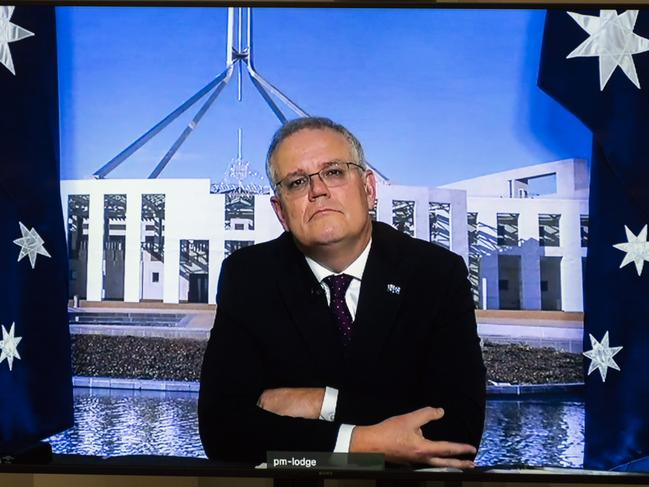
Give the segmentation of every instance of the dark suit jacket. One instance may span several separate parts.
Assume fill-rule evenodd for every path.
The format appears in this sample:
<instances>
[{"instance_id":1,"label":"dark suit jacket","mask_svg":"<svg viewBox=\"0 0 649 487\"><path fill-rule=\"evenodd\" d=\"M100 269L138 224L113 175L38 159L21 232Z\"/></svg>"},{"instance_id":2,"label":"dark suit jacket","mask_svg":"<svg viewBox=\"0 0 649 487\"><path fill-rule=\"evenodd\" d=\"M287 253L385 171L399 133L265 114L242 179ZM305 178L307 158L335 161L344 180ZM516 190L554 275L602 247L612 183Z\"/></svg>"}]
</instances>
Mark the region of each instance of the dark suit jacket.
<instances>
[{"instance_id":1,"label":"dark suit jacket","mask_svg":"<svg viewBox=\"0 0 649 487\"><path fill-rule=\"evenodd\" d=\"M445 417L422 428L429 439L465 442L478 446L484 426L485 376L466 268L461 257L438 246L406 236L387 225L374 222L372 244L362 281L351 344L345 349L321 288L288 232L272 241L238 250L223 262L218 289L216 318L203 363L198 411L201 438L208 457L223 460L265 461L266 451L333 451L340 424L367 425L426 406L444 407ZM339 389L335 422L278 416L255 406L263 389L283 387L326 387ZM399 292L388 292L389 283L399 288Z\"/></svg>"}]
</instances>

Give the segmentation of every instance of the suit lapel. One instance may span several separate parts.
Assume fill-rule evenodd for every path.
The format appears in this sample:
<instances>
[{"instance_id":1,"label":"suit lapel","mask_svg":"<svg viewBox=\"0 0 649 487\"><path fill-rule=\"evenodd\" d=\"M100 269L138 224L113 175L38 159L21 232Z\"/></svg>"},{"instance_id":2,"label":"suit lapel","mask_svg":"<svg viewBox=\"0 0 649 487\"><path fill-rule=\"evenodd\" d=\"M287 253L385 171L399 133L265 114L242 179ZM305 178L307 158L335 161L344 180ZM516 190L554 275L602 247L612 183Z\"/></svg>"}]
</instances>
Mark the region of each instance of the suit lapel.
<instances>
[{"instance_id":1,"label":"suit lapel","mask_svg":"<svg viewBox=\"0 0 649 487\"><path fill-rule=\"evenodd\" d=\"M315 277L309 268L303 255L295 246L290 235L285 233L279 258L280 268L277 274L277 280L281 295L286 305L291 318L299 332L303 337L319 369L328 375L337 377L336 370L342 366L343 358L343 350L336 326L328 308L325 295Z\"/></svg>"},{"instance_id":2,"label":"suit lapel","mask_svg":"<svg viewBox=\"0 0 649 487\"><path fill-rule=\"evenodd\" d=\"M378 356L396 321L396 316L402 301L402 288L406 283L407 269L404 264L407 260L407 256L400 255L397 239L392 238L390 234L394 230L382 227L385 225L375 223L373 231L372 244L365 269L363 275L357 311L349 353L350 358L355 362L362 361L367 364L373 362Z\"/></svg>"}]
</instances>

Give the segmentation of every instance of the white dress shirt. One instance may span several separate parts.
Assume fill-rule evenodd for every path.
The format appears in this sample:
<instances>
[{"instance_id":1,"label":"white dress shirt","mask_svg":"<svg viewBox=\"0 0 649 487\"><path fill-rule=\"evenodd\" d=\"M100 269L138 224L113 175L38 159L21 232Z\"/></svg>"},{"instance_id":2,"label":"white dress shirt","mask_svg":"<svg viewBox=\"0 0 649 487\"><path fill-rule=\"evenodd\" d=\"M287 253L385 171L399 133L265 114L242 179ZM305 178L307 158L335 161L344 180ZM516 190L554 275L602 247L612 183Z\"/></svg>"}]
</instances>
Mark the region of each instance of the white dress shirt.
<instances>
[{"instance_id":1,"label":"white dress shirt","mask_svg":"<svg viewBox=\"0 0 649 487\"><path fill-rule=\"evenodd\" d=\"M308 265L323 289L325 293L328 305L330 302L330 290L328 285L324 281L325 278L332 275L347 274L353 278L349 285L345 295L345 300L353 321L355 319L360 291L362 277L367 261L371 245L371 239L361 254L345 269L339 273L334 273L329 270L310 258L305 256ZM335 417L335 413L337 402L338 390L330 387L326 387L319 419L327 421L333 421ZM342 424L339 430L334 452L349 452L352 432L355 425Z\"/></svg>"}]
</instances>

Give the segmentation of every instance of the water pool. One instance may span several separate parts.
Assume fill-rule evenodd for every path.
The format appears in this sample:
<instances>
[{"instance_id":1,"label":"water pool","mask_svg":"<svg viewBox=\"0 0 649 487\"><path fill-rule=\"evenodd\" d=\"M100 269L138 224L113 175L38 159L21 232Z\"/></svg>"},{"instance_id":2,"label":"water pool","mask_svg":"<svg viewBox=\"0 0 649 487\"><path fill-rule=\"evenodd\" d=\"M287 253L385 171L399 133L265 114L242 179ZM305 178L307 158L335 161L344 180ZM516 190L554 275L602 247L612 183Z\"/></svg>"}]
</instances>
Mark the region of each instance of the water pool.
<instances>
[{"instance_id":1,"label":"water pool","mask_svg":"<svg viewBox=\"0 0 649 487\"><path fill-rule=\"evenodd\" d=\"M75 427L49 439L56 453L107 456L143 454L204 457L198 433L196 409L198 394L191 392L167 392L106 389L74 388ZM526 397L522 399L490 399L487 404L485 431L477 460L478 465L517 464L581 467L583 462L584 403L580 396L553 396L549 397Z\"/></svg>"}]
</instances>

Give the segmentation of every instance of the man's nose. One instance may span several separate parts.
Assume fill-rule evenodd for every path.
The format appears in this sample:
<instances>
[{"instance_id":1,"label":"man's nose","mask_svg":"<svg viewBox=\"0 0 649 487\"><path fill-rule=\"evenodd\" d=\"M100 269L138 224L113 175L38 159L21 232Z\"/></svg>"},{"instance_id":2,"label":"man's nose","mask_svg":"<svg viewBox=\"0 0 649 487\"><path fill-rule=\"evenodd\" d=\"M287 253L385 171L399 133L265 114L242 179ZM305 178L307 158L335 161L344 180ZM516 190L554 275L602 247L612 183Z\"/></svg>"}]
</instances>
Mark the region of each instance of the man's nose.
<instances>
[{"instance_id":1,"label":"man's nose","mask_svg":"<svg viewBox=\"0 0 649 487\"><path fill-rule=\"evenodd\" d=\"M320 174L314 174L309 177L309 199L313 200L314 199L323 196L329 196L329 188L324 182Z\"/></svg>"}]
</instances>

